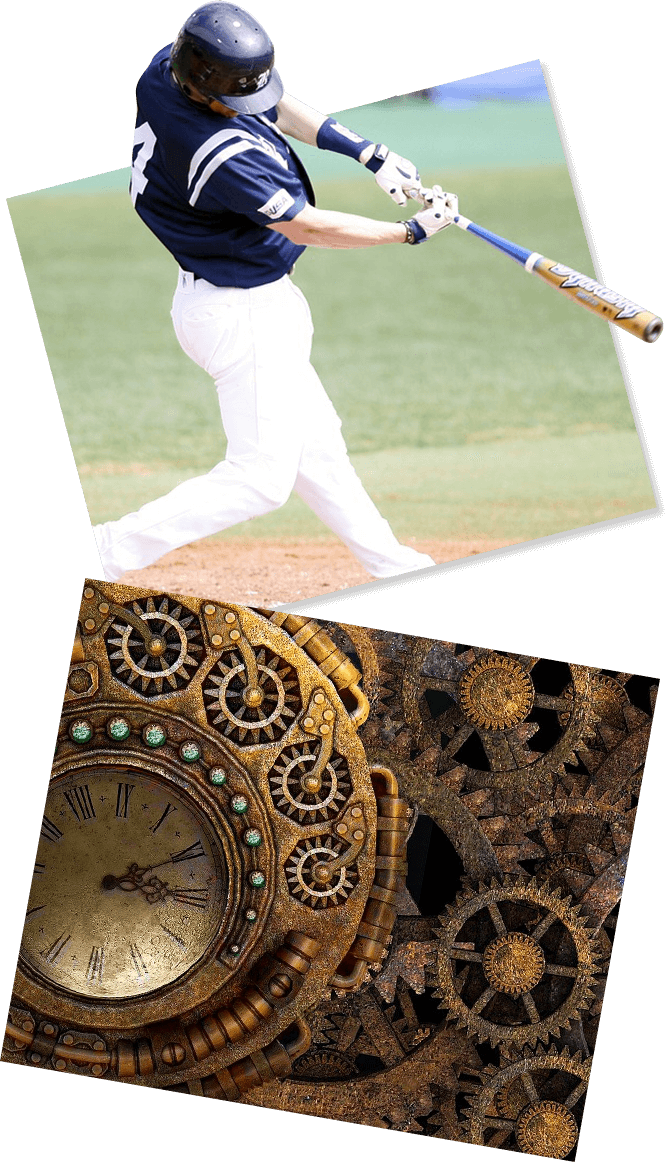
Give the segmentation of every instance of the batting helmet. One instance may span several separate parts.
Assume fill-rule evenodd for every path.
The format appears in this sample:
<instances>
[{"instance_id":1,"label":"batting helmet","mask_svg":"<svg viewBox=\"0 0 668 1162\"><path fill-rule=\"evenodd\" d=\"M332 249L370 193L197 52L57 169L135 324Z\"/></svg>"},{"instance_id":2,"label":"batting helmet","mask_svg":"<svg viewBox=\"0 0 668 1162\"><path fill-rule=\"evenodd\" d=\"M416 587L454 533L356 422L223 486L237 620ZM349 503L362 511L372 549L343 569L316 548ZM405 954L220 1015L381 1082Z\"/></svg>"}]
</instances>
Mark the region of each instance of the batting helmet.
<instances>
[{"instance_id":1,"label":"batting helmet","mask_svg":"<svg viewBox=\"0 0 668 1162\"><path fill-rule=\"evenodd\" d=\"M179 84L187 95L190 86L205 98L216 100L239 113L259 113L274 107L284 92L282 83L274 65L274 46L262 26L245 10L231 3L208 3L197 9L186 20L171 49L170 58L172 70Z\"/></svg>"}]
</instances>

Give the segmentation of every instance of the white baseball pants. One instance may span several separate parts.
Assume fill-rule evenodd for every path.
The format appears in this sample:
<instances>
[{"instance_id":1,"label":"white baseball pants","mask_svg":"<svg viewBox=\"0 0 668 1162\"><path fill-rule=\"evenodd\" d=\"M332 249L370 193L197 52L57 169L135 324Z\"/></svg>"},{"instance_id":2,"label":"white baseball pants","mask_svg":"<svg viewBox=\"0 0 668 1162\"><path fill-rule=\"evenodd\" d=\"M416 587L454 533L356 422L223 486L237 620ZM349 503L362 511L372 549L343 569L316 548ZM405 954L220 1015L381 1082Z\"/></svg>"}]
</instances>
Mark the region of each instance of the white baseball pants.
<instances>
[{"instance_id":1,"label":"white baseball pants","mask_svg":"<svg viewBox=\"0 0 668 1162\"><path fill-rule=\"evenodd\" d=\"M186 354L209 373L215 381L228 446L226 458L206 474L184 481L167 494L118 520L94 526L106 580L115 581L126 571L145 567L170 550L284 505L293 489L344 542L373 576L382 577L433 565L431 558L399 543L363 487L348 458L338 416L309 360L313 329L307 300L287 275L273 283L251 289L218 287L181 271L172 307L172 317L177 337Z\"/></svg>"}]
</instances>

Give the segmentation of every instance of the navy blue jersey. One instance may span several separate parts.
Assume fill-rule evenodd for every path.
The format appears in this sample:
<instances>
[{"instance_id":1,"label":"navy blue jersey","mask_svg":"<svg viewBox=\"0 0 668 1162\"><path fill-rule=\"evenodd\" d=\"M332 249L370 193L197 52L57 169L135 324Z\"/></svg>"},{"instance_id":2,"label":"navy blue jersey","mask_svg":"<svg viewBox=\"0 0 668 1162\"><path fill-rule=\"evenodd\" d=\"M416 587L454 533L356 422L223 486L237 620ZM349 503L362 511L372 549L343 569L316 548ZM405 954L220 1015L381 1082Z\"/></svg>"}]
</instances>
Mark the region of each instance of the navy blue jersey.
<instances>
[{"instance_id":1,"label":"navy blue jersey","mask_svg":"<svg viewBox=\"0 0 668 1162\"><path fill-rule=\"evenodd\" d=\"M218 286L250 287L275 281L288 272L305 248L294 244L278 232L267 228L270 223L292 219L308 203L315 204L312 187L303 165L275 124L276 110L260 115L239 115L229 119L191 102L181 91L170 73L168 45L157 54L137 85L138 108L131 185L132 201L141 218L171 253L182 268Z\"/></svg>"}]
</instances>

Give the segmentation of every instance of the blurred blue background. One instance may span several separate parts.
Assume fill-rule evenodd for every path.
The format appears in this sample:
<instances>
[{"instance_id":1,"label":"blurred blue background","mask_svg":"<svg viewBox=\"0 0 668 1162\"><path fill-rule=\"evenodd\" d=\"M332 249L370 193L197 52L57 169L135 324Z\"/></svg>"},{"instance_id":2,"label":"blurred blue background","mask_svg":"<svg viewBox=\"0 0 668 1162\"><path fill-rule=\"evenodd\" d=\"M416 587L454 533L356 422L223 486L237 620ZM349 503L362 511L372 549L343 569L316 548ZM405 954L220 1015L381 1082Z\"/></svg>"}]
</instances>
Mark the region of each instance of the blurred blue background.
<instances>
[{"instance_id":1,"label":"blurred blue background","mask_svg":"<svg viewBox=\"0 0 668 1162\"><path fill-rule=\"evenodd\" d=\"M539 60L534 60L409 94L398 95L362 107L336 112L344 124L373 141L381 141L418 164L424 182L430 183L430 171L491 169L564 163L564 155ZM345 181L368 180L368 173L345 157L296 143L297 149L314 181L337 180ZM128 188L129 167L42 191L54 194L88 193ZM131 149L132 127L128 127L128 155ZM294 94L308 103L308 94Z\"/></svg>"}]
</instances>

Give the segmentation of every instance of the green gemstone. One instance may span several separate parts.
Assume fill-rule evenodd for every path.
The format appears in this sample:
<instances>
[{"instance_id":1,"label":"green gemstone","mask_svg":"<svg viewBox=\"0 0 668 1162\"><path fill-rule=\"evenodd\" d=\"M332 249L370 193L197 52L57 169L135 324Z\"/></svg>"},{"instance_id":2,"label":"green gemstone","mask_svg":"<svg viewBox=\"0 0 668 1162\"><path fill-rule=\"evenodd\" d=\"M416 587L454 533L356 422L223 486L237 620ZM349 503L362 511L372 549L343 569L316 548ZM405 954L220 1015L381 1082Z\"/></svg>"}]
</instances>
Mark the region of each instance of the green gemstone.
<instances>
[{"instance_id":1,"label":"green gemstone","mask_svg":"<svg viewBox=\"0 0 668 1162\"><path fill-rule=\"evenodd\" d=\"M250 885L255 888L261 888L265 886L266 880L264 875L261 871L257 870L250 873L249 880Z\"/></svg>"},{"instance_id":2,"label":"green gemstone","mask_svg":"<svg viewBox=\"0 0 668 1162\"><path fill-rule=\"evenodd\" d=\"M244 834L244 842L250 847L259 847L262 842L262 836L258 829L254 828L248 828Z\"/></svg>"},{"instance_id":3,"label":"green gemstone","mask_svg":"<svg viewBox=\"0 0 668 1162\"><path fill-rule=\"evenodd\" d=\"M108 733L112 739L120 741L124 740L130 735L130 726L123 718L115 718L110 721L108 725Z\"/></svg>"},{"instance_id":4,"label":"green gemstone","mask_svg":"<svg viewBox=\"0 0 668 1162\"><path fill-rule=\"evenodd\" d=\"M227 780L227 773L221 768L215 768L210 771L209 779L212 784L216 786L220 786L225 784Z\"/></svg>"},{"instance_id":5,"label":"green gemstone","mask_svg":"<svg viewBox=\"0 0 668 1162\"><path fill-rule=\"evenodd\" d=\"M183 742L180 748L180 755L183 760L184 761L189 763L197 761L201 756L201 751L199 746L192 740Z\"/></svg>"},{"instance_id":6,"label":"green gemstone","mask_svg":"<svg viewBox=\"0 0 668 1162\"><path fill-rule=\"evenodd\" d=\"M92 726L86 721L80 720L73 723L70 729L70 735L73 741L79 744L87 743L92 738L93 732Z\"/></svg>"},{"instance_id":7,"label":"green gemstone","mask_svg":"<svg viewBox=\"0 0 668 1162\"><path fill-rule=\"evenodd\" d=\"M245 917L248 922L255 922L257 919L257 912L253 909L248 909L245 914Z\"/></svg>"},{"instance_id":8,"label":"green gemstone","mask_svg":"<svg viewBox=\"0 0 668 1162\"><path fill-rule=\"evenodd\" d=\"M232 810L239 815L244 814L248 808L248 802L244 795L239 794L232 796L231 803Z\"/></svg>"},{"instance_id":9,"label":"green gemstone","mask_svg":"<svg viewBox=\"0 0 668 1162\"><path fill-rule=\"evenodd\" d=\"M156 748L161 746L166 742L167 738L166 732L158 725L149 725L144 730L143 735L144 741L149 747Z\"/></svg>"}]
</instances>

